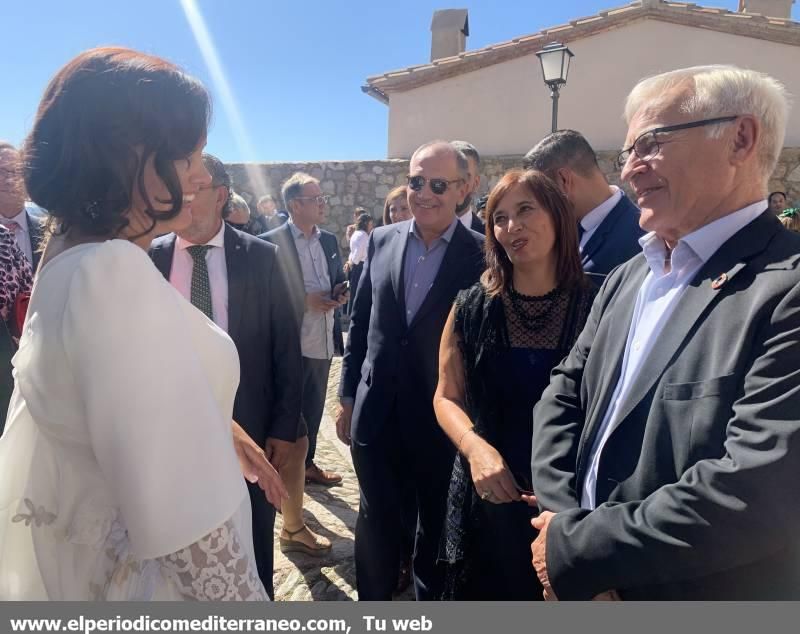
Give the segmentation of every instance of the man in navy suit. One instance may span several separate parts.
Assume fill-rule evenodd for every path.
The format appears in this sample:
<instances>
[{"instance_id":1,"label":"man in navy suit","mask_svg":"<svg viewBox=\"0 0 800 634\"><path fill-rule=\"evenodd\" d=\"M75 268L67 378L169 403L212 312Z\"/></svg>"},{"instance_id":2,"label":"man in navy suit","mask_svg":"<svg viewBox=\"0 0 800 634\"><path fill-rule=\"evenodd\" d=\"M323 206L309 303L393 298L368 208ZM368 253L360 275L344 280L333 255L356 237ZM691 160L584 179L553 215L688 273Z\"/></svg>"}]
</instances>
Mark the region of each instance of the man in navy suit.
<instances>
[{"instance_id":1,"label":"man in navy suit","mask_svg":"<svg viewBox=\"0 0 800 634\"><path fill-rule=\"evenodd\" d=\"M463 202L459 203L456 209L457 216L464 226L478 233L485 234L485 223L478 217L476 208L479 196L479 189L481 180L480 169L480 156L475 146L465 141L455 140L450 143L466 157L468 166L467 194Z\"/></svg>"},{"instance_id":2,"label":"man in navy suit","mask_svg":"<svg viewBox=\"0 0 800 634\"><path fill-rule=\"evenodd\" d=\"M638 240L645 233L639 226L639 210L618 187L610 185L598 165L594 150L580 133L572 130L560 130L545 137L525 155L524 168L540 170L554 179L564 195L572 204L578 229L583 268L599 285L609 272L641 251Z\"/></svg>"},{"instance_id":3,"label":"man in navy suit","mask_svg":"<svg viewBox=\"0 0 800 634\"><path fill-rule=\"evenodd\" d=\"M355 536L356 581L360 600L390 600L398 575L404 533L403 502L411 492L417 501L418 519L413 569L417 599L437 599L442 591L441 571L436 565L438 546L446 509L447 492L455 450L438 425L432 404L438 380L438 351L442 332L456 293L475 284L484 269L482 236L463 226L455 215L456 207L466 196L467 163L465 157L446 141L424 144L411 156L408 180L408 202L414 219L375 229L371 234L368 255L355 297L346 352L343 361L339 394L342 408L337 421L337 434L351 449L361 493Z\"/></svg>"},{"instance_id":4,"label":"man in navy suit","mask_svg":"<svg viewBox=\"0 0 800 634\"><path fill-rule=\"evenodd\" d=\"M223 219L230 194L230 180L220 160L204 153L204 162L212 177L211 185L197 193L192 204L193 224L178 235L169 234L156 239L151 246L150 255L159 270L172 285L219 326L228 333L236 346L240 362L240 380L234 404L233 418L263 450L275 468L284 474L292 460L301 462L294 448L298 438L302 388L299 330L285 299L288 293L274 246L230 227ZM248 482L252 511L254 547L259 575L269 594L273 597L273 531L275 512L258 486Z\"/></svg>"}]
</instances>

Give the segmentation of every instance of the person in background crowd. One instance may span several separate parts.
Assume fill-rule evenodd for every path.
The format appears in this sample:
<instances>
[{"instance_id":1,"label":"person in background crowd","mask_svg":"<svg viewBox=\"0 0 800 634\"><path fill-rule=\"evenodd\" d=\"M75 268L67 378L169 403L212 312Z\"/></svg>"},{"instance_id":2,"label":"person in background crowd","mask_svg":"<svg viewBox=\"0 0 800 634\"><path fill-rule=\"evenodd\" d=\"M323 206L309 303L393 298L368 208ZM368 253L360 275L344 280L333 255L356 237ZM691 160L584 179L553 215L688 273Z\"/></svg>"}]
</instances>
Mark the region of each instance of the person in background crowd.
<instances>
[{"instance_id":1,"label":"person in background crowd","mask_svg":"<svg viewBox=\"0 0 800 634\"><path fill-rule=\"evenodd\" d=\"M543 172L552 178L572 205L578 229L578 236L583 268L599 286L606 275L617 266L640 252L638 240L644 233L639 226L639 210L618 187L610 185L599 167L594 150L580 133L572 130L561 130L547 136L526 154L523 164L526 169L535 169Z\"/></svg>"},{"instance_id":2,"label":"person in background crowd","mask_svg":"<svg viewBox=\"0 0 800 634\"><path fill-rule=\"evenodd\" d=\"M787 196L785 192L779 191L773 191L768 196L768 201L769 209L774 215L779 216L787 207Z\"/></svg>"},{"instance_id":3,"label":"person in background crowd","mask_svg":"<svg viewBox=\"0 0 800 634\"><path fill-rule=\"evenodd\" d=\"M360 600L390 600L397 583L404 531L402 499L411 491L418 503L418 519L413 569L417 599L435 599L441 595L442 570L436 565L454 449L437 424L432 404L437 381L437 350L446 318L457 292L474 284L483 270L483 236L463 227L454 211L466 195L467 160L447 142L437 141L420 146L411 157L408 178L408 202L414 219L380 228L371 233L367 261L357 290L339 388L341 408L337 421L337 435L350 446L361 495L355 534L356 581Z\"/></svg>"},{"instance_id":4,"label":"person in background crowd","mask_svg":"<svg viewBox=\"0 0 800 634\"><path fill-rule=\"evenodd\" d=\"M274 198L271 194L265 194L259 198L256 207L256 213L251 213L251 217L244 230L251 235L257 236L277 228L288 221L288 215L284 212L279 212Z\"/></svg>"},{"instance_id":5,"label":"person in background crowd","mask_svg":"<svg viewBox=\"0 0 800 634\"><path fill-rule=\"evenodd\" d=\"M457 215L464 226L481 234L485 234L485 224L477 215L475 207L478 198L481 179L480 172L480 156L475 146L467 142L455 140L450 144L465 155L468 163L468 189L466 198L458 206L456 211Z\"/></svg>"},{"instance_id":6,"label":"person in background crowd","mask_svg":"<svg viewBox=\"0 0 800 634\"><path fill-rule=\"evenodd\" d=\"M255 567L249 501L241 470L261 485L276 505L286 492L272 467L252 471L248 450L232 432L232 411L239 373L237 352L229 337L164 281L145 253L155 235L183 229L191 222L193 200L212 180L201 159L210 113L209 95L201 84L167 61L125 48L100 48L83 52L61 69L47 86L23 151L25 187L34 202L49 211L51 233L30 303L30 314L15 365L15 385L0 454L0 600L201 600L268 599Z\"/></svg>"},{"instance_id":7,"label":"person in background crowd","mask_svg":"<svg viewBox=\"0 0 800 634\"><path fill-rule=\"evenodd\" d=\"M784 227L795 232L800 232L800 208L791 208L789 209L785 209L778 217Z\"/></svg>"},{"instance_id":8,"label":"person in background crowd","mask_svg":"<svg viewBox=\"0 0 800 634\"><path fill-rule=\"evenodd\" d=\"M552 180L540 172L515 170L506 173L490 194L487 207L486 269L479 283L459 294L444 329L439 358L439 384L433 401L438 421L458 452L451 479L441 558L449 565L444 598L458 600L542 600L542 587L529 560L530 546L536 534L530 523L532 512L521 499L521 492L531 492L530 466L532 427L531 411L549 382L550 371L569 351L585 323L595 292L581 268L576 229L569 205Z\"/></svg>"},{"instance_id":9,"label":"person in background crowd","mask_svg":"<svg viewBox=\"0 0 800 634\"><path fill-rule=\"evenodd\" d=\"M5 417L11 397L14 385L11 360L16 352L33 281L33 276L30 263L17 244L14 234L7 228L0 226L0 435L2 435L5 423Z\"/></svg>"},{"instance_id":10,"label":"person in background crowd","mask_svg":"<svg viewBox=\"0 0 800 634\"><path fill-rule=\"evenodd\" d=\"M43 235L42 220L26 209L26 196L19 151L8 142L0 141L0 223L12 232L19 247L31 264L31 268L35 272L38 266Z\"/></svg>"},{"instance_id":11,"label":"person in background crowd","mask_svg":"<svg viewBox=\"0 0 800 634\"><path fill-rule=\"evenodd\" d=\"M279 246L278 256L287 282L294 317L300 329L303 370L303 394L301 436L308 437L308 449L304 459L304 478L289 483L290 501L283 508L284 524L280 539L281 549L285 552L299 551L316 556L324 555L332 548L327 538L314 534L305 524L302 517L303 484L310 483L331 486L341 482L342 475L320 468L315 461L317 437L324 409L331 360L334 354L341 354L343 344L339 308L349 300L338 242L335 235L320 228L325 219L328 196L323 195L318 180L305 173L297 172L282 185L282 196L291 216L288 223L259 237Z\"/></svg>"},{"instance_id":12,"label":"person in background crowd","mask_svg":"<svg viewBox=\"0 0 800 634\"><path fill-rule=\"evenodd\" d=\"M363 215L369 215L366 209L362 207L357 207L354 209L353 218L354 222L346 227L345 238L348 244L349 244L353 234L357 229L359 218Z\"/></svg>"},{"instance_id":13,"label":"person in background crowd","mask_svg":"<svg viewBox=\"0 0 800 634\"><path fill-rule=\"evenodd\" d=\"M288 293L285 278L280 269L275 246L236 230L222 221L235 215L230 209L237 195L230 191L230 178L221 160L204 152L202 159L212 181L196 194L192 204L192 221L188 226L156 239L151 246L150 255L157 268L184 298L199 309L233 340L239 357L240 377L232 416L264 452L273 465L287 481L302 468L307 444L297 447L302 395L302 365L298 326L285 299ZM259 576L269 595L273 597L273 535L275 511L257 485L248 483L256 561Z\"/></svg>"},{"instance_id":14,"label":"person in background crowd","mask_svg":"<svg viewBox=\"0 0 800 634\"><path fill-rule=\"evenodd\" d=\"M533 489L542 513L534 521L539 533L532 546L533 562L548 599L583 600L614 589L623 600L797 600L800 596L800 506L793 504L800 467L800 259L800 235L785 230L766 205L767 184L783 144L789 107L784 86L767 75L730 66L702 66L669 72L641 80L628 97L624 111L629 130L618 162L641 207L642 253L616 269L607 279L595 302L586 326L567 358L553 372L551 381L535 409L532 451Z\"/></svg>"},{"instance_id":15,"label":"person in background crowd","mask_svg":"<svg viewBox=\"0 0 800 634\"><path fill-rule=\"evenodd\" d=\"M382 218L383 226L385 226L411 219L411 214L408 203L407 185L403 185L395 188L390 191L385 200Z\"/></svg>"},{"instance_id":16,"label":"person in background crowd","mask_svg":"<svg viewBox=\"0 0 800 634\"><path fill-rule=\"evenodd\" d=\"M476 203L476 215L485 223L486 219L485 212L486 205L488 201L488 194L479 198Z\"/></svg>"},{"instance_id":17,"label":"person in background crowd","mask_svg":"<svg viewBox=\"0 0 800 634\"><path fill-rule=\"evenodd\" d=\"M364 262L367 256L369 236L374 227L374 220L369 214L361 214L356 223L356 229L350 239L350 253L348 258L349 268L349 287L351 290L351 298L354 297L362 271Z\"/></svg>"},{"instance_id":18,"label":"person in background crowd","mask_svg":"<svg viewBox=\"0 0 800 634\"><path fill-rule=\"evenodd\" d=\"M226 216L223 216L224 220L234 228L243 231L251 217L251 211L245 199L235 192L231 192Z\"/></svg>"}]
</instances>

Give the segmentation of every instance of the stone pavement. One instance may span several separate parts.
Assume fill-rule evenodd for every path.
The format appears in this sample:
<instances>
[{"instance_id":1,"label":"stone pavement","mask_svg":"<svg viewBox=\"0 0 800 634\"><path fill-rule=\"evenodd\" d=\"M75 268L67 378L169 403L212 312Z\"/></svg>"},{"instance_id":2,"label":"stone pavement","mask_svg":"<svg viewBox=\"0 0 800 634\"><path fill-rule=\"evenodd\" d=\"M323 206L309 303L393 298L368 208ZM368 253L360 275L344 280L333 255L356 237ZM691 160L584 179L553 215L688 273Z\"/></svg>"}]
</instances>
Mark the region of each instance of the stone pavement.
<instances>
[{"instance_id":1,"label":"stone pavement","mask_svg":"<svg viewBox=\"0 0 800 634\"><path fill-rule=\"evenodd\" d=\"M330 538L333 550L325 557L314 557L295 552L284 554L279 549L279 536L283 520L278 513L275 524L275 538L274 584L276 600L307 601L357 601L353 552L354 528L358 510L359 497L358 486L349 451L336 437L334 419L338 401L336 394L339 382L341 358L333 358L329 379L325 413L321 424L315 460L321 467L343 475L342 486L328 487L314 484L306 485L304 500L304 519L313 531ZM395 600L413 600L413 589L410 588Z\"/></svg>"}]
</instances>

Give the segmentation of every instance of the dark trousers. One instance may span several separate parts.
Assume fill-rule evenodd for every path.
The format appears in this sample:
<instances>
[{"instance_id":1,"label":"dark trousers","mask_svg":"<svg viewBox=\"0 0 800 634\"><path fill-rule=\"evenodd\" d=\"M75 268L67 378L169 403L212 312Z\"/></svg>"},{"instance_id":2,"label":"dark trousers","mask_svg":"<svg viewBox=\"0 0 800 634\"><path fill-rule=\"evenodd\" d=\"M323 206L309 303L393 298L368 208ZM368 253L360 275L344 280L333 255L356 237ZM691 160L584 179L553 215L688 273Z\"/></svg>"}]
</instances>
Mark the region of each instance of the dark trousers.
<instances>
[{"instance_id":1,"label":"dark trousers","mask_svg":"<svg viewBox=\"0 0 800 634\"><path fill-rule=\"evenodd\" d=\"M437 564L438 548L446 510L447 494L454 456L454 449L431 415L413 416L401 421L395 411L383 424L383 428L368 445L352 444L351 450L360 488L360 505L355 532L356 581L360 600L390 600L397 581L407 524L407 506L402 502L410 497L416 502L417 522L413 564L413 574L417 600L434 600L440 598L443 587L443 567Z\"/></svg>"},{"instance_id":2,"label":"dark trousers","mask_svg":"<svg viewBox=\"0 0 800 634\"><path fill-rule=\"evenodd\" d=\"M319 429L324 410L329 372L331 363L330 359L314 359L303 356L303 391L302 414L307 426L309 445L306 460L306 467L310 466L314 460Z\"/></svg>"},{"instance_id":3,"label":"dark trousers","mask_svg":"<svg viewBox=\"0 0 800 634\"><path fill-rule=\"evenodd\" d=\"M247 482L247 486L250 497L252 513L252 521L254 552L259 576L270 598L274 600L273 572L274 568L274 531L275 509L266 499L264 492L256 485Z\"/></svg>"}]
</instances>

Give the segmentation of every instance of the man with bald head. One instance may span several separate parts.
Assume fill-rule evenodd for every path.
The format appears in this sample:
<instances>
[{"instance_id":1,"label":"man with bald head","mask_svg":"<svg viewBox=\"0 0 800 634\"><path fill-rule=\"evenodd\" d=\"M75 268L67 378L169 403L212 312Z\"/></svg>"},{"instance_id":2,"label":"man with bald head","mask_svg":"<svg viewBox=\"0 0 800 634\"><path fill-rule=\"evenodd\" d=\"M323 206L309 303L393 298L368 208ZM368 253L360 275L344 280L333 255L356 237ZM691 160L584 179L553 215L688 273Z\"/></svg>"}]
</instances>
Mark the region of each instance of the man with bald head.
<instances>
[{"instance_id":1,"label":"man with bald head","mask_svg":"<svg viewBox=\"0 0 800 634\"><path fill-rule=\"evenodd\" d=\"M370 237L368 255L354 301L348 342L343 362L339 393L342 409L337 420L337 432L341 440L350 446L361 492L355 539L357 588L360 600L390 600L397 581L403 535L402 501L412 495L418 501L418 522L413 570L417 599L437 599L442 589L441 571L436 566L438 544L445 512L447 491L455 450L437 424L432 403L438 380L438 351L442 331L456 293L476 283L484 268L482 252L483 237L459 223L455 207L466 198L468 166L464 155L447 142L439 141L422 145L411 157L408 178L408 203L414 219L375 229Z\"/></svg>"},{"instance_id":2,"label":"man with bald head","mask_svg":"<svg viewBox=\"0 0 800 634\"><path fill-rule=\"evenodd\" d=\"M785 229L767 209L767 185L783 145L788 109L784 86L767 75L730 66L708 66L677 70L643 80L632 91L625 106L628 131L618 163L641 208L641 253L612 271L597 296L585 328L567 358L552 372L550 384L534 411L532 467L533 487L542 513L533 523L541 531L532 546L533 561L548 598L576 600L614 591L624 600L800 600L800 508L795 501L800 459L800 236Z\"/></svg>"}]
</instances>

